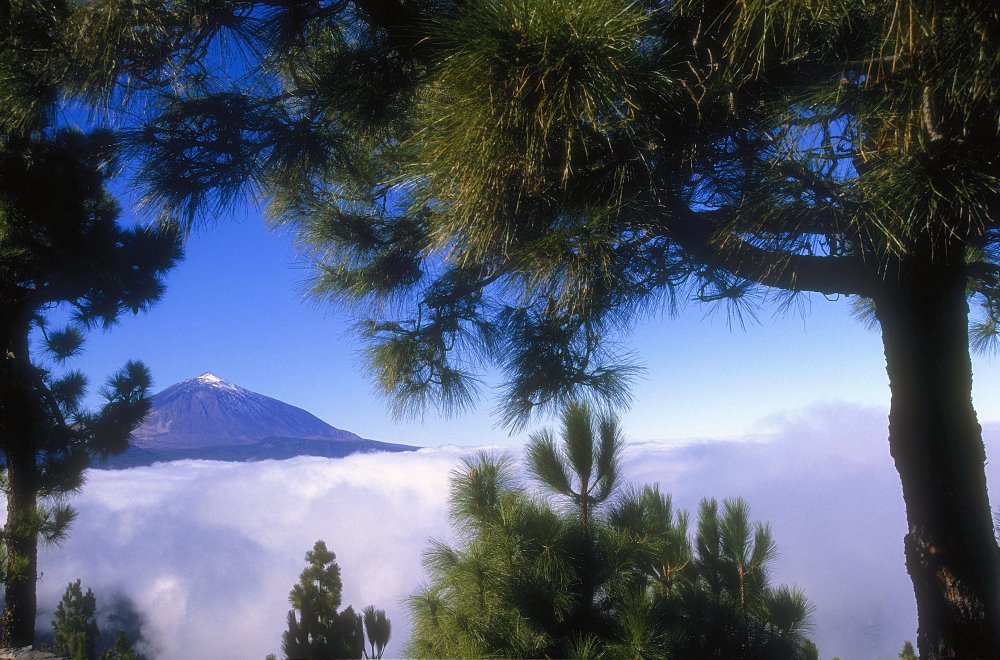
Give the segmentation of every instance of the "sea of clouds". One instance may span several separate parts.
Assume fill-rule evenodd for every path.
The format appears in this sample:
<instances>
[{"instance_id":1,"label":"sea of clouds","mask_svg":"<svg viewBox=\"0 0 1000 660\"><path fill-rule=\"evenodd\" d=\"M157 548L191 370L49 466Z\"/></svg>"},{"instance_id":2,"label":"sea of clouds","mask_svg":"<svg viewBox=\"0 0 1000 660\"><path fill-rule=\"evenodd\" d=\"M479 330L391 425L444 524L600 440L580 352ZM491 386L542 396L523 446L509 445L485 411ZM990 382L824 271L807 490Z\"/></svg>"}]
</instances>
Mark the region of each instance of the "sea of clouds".
<instances>
[{"instance_id":1,"label":"sea of clouds","mask_svg":"<svg viewBox=\"0 0 1000 660\"><path fill-rule=\"evenodd\" d=\"M80 514L63 545L44 549L40 554L39 627L44 628L67 583L78 578L95 592L107 628L110 605L134 609L142 623L143 648L150 657L172 660L199 658L262 660L268 652L281 656L281 634L286 625L289 591L304 567L304 553L320 538L336 553L343 580L343 606L385 608L394 628L386 657L398 657L409 634L405 598L424 580L420 557L430 537L449 538L447 499L449 475L472 448L445 447L409 453L357 455L341 459L302 458L242 464L190 460L119 471L92 471L84 488L71 502ZM902 538L906 527L899 483L887 447L885 410L846 405L817 406L799 414L763 420L749 437L723 441L697 440L631 443L623 471L635 484L659 482L679 506L695 513L701 497L746 497L754 518L770 524L780 552L773 571L774 582L799 585L816 606L814 636L824 659L837 655L845 660L894 659L904 640L915 638L916 617L912 588L903 565ZM1000 428L986 427L988 454L995 457ZM996 489L998 470L991 465L988 476Z\"/></svg>"}]
</instances>

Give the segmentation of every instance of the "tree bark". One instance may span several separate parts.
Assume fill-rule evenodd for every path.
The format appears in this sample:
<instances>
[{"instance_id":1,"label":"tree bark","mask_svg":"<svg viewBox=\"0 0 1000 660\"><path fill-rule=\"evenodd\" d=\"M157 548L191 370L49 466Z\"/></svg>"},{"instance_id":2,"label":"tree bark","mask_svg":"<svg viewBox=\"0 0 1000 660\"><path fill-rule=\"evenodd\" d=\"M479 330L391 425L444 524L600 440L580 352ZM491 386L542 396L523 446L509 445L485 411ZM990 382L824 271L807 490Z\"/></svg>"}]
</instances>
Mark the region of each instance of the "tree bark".
<instances>
[{"instance_id":1,"label":"tree bark","mask_svg":"<svg viewBox=\"0 0 1000 660\"><path fill-rule=\"evenodd\" d=\"M964 244L954 239L945 247L917 246L911 253L896 260L886 272L876 302L881 328L891 392L889 423L889 447L902 482L908 527L904 540L906 564L916 595L919 627L917 637L920 656L925 660L959 658L966 660L1000 658L1000 551L995 540L985 477L985 453L981 431L971 399L972 376L969 349Z\"/></svg>"},{"instance_id":2,"label":"tree bark","mask_svg":"<svg viewBox=\"0 0 1000 660\"><path fill-rule=\"evenodd\" d=\"M11 648L33 646L35 641L35 620L37 608L36 582L37 578L38 533L36 522L36 502L34 480L34 455L15 458L9 455L7 469L8 486L7 491L7 504L8 508L4 539L8 570L2 614L0 618L0 646ZM10 573L10 566L16 569Z\"/></svg>"},{"instance_id":3,"label":"tree bark","mask_svg":"<svg viewBox=\"0 0 1000 660\"><path fill-rule=\"evenodd\" d=\"M3 308L8 324L0 336L0 451L3 455L6 478L7 520L2 532L6 564L4 604L0 618L0 646L14 648L35 645L34 626L37 606L36 593L38 536L36 496L37 492L37 469L35 463L35 450L39 431L37 401L32 392L31 366L28 348L28 315L22 311Z\"/></svg>"}]
</instances>

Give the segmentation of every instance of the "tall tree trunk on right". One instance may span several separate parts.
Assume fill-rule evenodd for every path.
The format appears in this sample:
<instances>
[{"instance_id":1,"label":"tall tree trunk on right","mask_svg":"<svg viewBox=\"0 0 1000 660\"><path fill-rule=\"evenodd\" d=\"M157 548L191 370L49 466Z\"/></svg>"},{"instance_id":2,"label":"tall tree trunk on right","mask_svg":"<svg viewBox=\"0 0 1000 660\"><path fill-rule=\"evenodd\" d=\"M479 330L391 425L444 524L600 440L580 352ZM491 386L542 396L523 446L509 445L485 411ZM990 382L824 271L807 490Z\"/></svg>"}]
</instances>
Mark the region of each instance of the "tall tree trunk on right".
<instances>
[{"instance_id":1,"label":"tall tree trunk on right","mask_svg":"<svg viewBox=\"0 0 1000 660\"><path fill-rule=\"evenodd\" d=\"M900 258L886 273L877 303L892 397L889 421L890 450L902 482L908 527L904 541L906 564L914 587L919 619L918 650L924 660L947 658L994 660L1000 657L1000 551L995 540L985 478L985 449L971 398L972 375L969 352L964 245L956 241L933 254L930 245L919 246L909 255Z\"/></svg>"}]
</instances>

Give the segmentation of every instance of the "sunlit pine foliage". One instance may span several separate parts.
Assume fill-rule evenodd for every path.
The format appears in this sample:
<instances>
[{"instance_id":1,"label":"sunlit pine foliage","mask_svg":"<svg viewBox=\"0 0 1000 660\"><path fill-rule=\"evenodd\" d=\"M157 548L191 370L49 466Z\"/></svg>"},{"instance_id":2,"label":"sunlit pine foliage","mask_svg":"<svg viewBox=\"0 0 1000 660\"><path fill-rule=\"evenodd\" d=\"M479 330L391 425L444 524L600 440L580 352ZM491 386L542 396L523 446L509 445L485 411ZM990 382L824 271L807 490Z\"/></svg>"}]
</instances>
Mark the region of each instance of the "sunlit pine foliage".
<instances>
[{"instance_id":1,"label":"sunlit pine foliage","mask_svg":"<svg viewBox=\"0 0 1000 660\"><path fill-rule=\"evenodd\" d=\"M567 468L584 473L584 451L569 446L583 425L582 406L565 410L564 443L553 447L560 467L538 470L538 439L528 453L528 467L543 490L535 492L518 482L510 457L483 454L465 458L451 478L450 505L456 540L450 544L435 540L423 558L429 581L409 598L414 630L406 652L414 657L620 657L807 658L812 607L799 589L772 586L767 572L777 550L767 526L751 522L745 500L724 501L721 513L715 500L703 501L696 534L692 537L686 512L674 510L658 486L618 489L616 479L583 517ZM611 475L606 466L595 462L593 475L580 482L592 486ZM624 446L613 441L611 465L616 463ZM595 450L602 442L592 434L585 434Z\"/></svg>"}]
</instances>

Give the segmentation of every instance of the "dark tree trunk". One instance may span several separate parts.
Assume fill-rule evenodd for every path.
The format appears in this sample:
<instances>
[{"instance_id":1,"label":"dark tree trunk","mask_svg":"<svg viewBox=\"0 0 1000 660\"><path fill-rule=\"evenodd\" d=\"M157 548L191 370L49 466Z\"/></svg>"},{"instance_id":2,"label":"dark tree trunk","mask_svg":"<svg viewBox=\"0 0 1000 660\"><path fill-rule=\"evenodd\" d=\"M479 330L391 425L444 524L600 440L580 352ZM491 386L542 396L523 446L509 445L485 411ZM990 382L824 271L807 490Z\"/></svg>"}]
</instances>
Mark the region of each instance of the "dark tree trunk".
<instances>
[{"instance_id":1,"label":"dark tree trunk","mask_svg":"<svg viewBox=\"0 0 1000 660\"><path fill-rule=\"evenodd\" d=\"M37 607L36 592L38 536L35 518L36 514L36 504L34 480L34 456L14 457L9 455L7 474L8 481L7 496L8 507L5 536L7 565L16 569L6 580L3 610L0 619L0 646L17 648L35 645L35 619Z\"/></svg>"},{"instance_id":2,"label":"dark tree trunk","mask_svg":"<svg viewBox=\"0 0 1000 660\"><path fill-rule=\"evenodd\" d=\"M902 483L908 526L904 542L907 569L913 582L918 612L918 646L921 659L958 658L965 660L1000 658L1000 551L995 540L985 478L985 452L980 428L971 399L972 374L969 352L964 246L955 240L946 252L916 249L887 271L877 303L892 397L889 421L889 446Z\"/></svg>"},{"instance_id":3,"label":"dark tree trunk","mask_svg":"<svg viewBox=\"0 0 1000 660\"><path fill-rule=\"evenodd\" d=\"M36 597L38 529L36 512L37 472L35 461L35 448L40 430L37 398L33 395L31 366L28 351L28 316L3 309L7 325L0 337L0 451L3 455L6 474L7 519L3 531L4 549L7 568L3 609L0 615L0 647L22 647L35 644L34 625L37 606Z\"/></svg>"}]
</instances>

